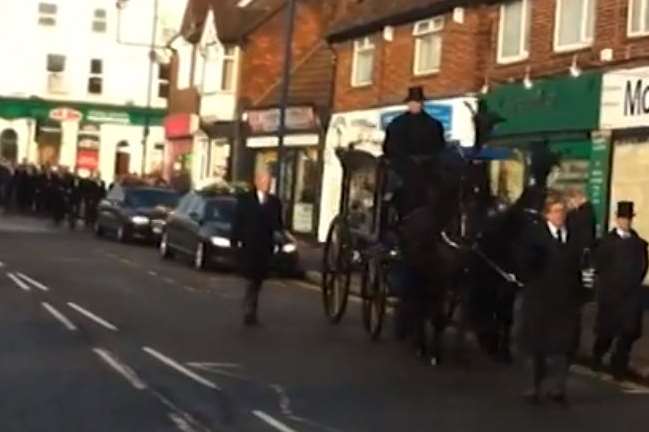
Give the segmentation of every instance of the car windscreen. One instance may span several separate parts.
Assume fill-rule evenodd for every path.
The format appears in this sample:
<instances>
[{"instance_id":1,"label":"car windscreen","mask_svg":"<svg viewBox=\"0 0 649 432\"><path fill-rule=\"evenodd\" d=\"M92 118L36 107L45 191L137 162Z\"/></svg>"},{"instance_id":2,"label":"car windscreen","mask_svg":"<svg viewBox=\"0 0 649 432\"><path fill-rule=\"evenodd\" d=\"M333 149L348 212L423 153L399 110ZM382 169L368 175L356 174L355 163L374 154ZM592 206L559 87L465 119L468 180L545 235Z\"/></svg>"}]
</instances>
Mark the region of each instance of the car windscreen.
<instances>
[{"instance_id":1,"label":"car windscreen","mask_svg":"<svg viewBox=\"0 0 649 432\"><path fill-rule=\"evenodd\" d=\"M131 190L127 192L127 202L129 206L137 208L154 208L160 206L171 208L175 208L180 198L177 192L161 190Z\"/></svg>"},{"instance_id":2,"label":"car windscreen","mask_svg":"<svg viewBox=\"0 0 649 432\"><path fill-rule=\"evenodd\" d=\"M236 201L233 199L214 199L212 200L208 200L206 204L205 215L205 220L212 222L219 222L231 224L235 216Z\"/></svg>"}]
</instances>

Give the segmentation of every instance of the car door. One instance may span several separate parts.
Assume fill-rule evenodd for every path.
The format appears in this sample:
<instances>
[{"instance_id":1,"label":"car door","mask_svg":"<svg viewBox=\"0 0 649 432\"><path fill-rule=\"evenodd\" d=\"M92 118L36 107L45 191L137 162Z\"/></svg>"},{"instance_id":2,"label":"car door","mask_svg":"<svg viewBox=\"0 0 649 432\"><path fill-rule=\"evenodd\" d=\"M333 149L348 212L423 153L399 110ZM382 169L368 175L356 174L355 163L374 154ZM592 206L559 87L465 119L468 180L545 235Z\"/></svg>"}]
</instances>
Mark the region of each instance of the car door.
<instances>
[{"instance_id":1,"label":"car door","mask_svg":"<svg viewBox=\"0 0 649 432\"><path fill-rule=\"evenodd\" d=\"M200 228L198 221L200 218L201 213L199 213L203 200L199 195L194 194L185 215L182 220L181 226L182 234L182 248L188 252L186 253L193 253L196 248L196 239L197 233Z\"/></svg>"},{"instance_id":2,"label":"car door","mask_svg":"<svg viewBox=\"0 0 649 432\"><path fill-rule=\"evenodd\" d=\"M182 242L183 232L183 221L187 216L190 205L193 199L193 193L187 193L180 201L176 209L169 215L166 227L167 239L168 243L175 249L183 250Z\"/></svg>"},{"instance_id":3,"label":"car door","mask_svg":"<svg viewBox=\"0 0 649 432\"><path fill-rule=\"evenodd\" d=\"M108 194L104 200L100 203L98 216L102 227L108 228L110 230L117 230L121 222L121 218L120 214L125 196L123 188L119 185L115 185Z\"/></svg>"}]
</instances>

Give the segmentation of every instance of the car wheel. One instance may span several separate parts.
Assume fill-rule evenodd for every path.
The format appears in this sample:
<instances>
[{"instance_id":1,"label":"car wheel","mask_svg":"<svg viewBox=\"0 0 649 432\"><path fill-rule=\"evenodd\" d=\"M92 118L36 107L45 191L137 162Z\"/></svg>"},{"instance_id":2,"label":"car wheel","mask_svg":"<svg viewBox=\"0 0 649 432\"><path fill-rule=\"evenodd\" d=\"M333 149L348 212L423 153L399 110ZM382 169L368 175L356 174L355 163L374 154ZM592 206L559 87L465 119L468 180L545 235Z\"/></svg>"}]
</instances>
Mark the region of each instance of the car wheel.
<instances>
[{"instance_id":1,"label":"car wheel","mask_svg":"<svg viewBox=\"0 0 649 432\"><path fill-rule=\"evenodd\" d=\"M128 243L130 239L127 227L121 224L117 231L117 240L121 243Z\"/></svg>"},{"instance_id":2,"label":"car wheel","mask_svg":"<svg viewBox=\"0 0 649 432\"><path fill-rule=\"evenodd\" d=\"M169 259L173 258L173 253L170 246L168 241L168 237L167 233L164 233L161 238L160 243L159 249L161 257L164 259Z\"/></svg>"},{"instance_id":3,"label":"car wheel","mask_svg":"<svg viewBox=\"0 0 649 432\"><path fill-rule=\"evenodd\" d=\"M205 270L206 268L208 253L204 242L199 242L197 245L194 257L194 268L197 270Z\"/></svg>"}]
</instances>

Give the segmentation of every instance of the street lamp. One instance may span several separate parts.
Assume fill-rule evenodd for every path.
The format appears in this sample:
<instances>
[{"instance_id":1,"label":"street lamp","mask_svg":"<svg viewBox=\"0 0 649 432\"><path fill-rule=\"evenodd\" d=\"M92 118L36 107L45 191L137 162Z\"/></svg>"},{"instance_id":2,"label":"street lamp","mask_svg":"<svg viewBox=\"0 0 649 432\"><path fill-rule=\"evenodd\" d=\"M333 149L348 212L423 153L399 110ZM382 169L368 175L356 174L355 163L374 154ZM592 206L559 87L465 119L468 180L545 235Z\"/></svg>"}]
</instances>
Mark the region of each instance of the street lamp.
<instances>
[{"instance_id":1,"label":"street lamp","mask_svg":"<svg viewBox=\"0 0 649 432\"><path fill-rule=\"evenodd\" d=\"M159 0L154 0L154 7L151 42L147 45L122 42L120 37L121 31L121 12L128 4L130 0L117 0L116 5L119 15L117 23L117 41L119 44L132 46L145 47L149 47L149 69L147 95L146 109L144 117L144 125L142 141L142 164L141 169L143 177L146 173L146 168L147 146L148 140L150 133L150 113L152 102L152 93L154 69L156 58L155 50L158 46L156 45L159 13Z\"/></svg>"}]
</instances>

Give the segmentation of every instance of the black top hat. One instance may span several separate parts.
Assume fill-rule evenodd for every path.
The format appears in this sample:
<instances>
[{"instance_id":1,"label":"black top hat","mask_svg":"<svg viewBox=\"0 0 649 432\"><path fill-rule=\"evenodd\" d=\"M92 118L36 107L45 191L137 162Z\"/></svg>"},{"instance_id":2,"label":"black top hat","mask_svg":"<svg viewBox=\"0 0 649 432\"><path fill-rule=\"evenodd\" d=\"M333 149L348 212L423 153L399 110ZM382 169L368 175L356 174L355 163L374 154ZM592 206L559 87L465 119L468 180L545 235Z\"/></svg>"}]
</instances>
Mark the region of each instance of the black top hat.
<instances>
[{"instance_id":1,"label":"black top hat","mask_svg":"<svg viewBox=\"0 0 649 432\"><path fill-rule=\"evenodd\" d=\"M408 90L408 95L405 100L405 102L410 102L414 101L417 102L421 102L425 101L425 97L423 87L419 86L415 86L417 87L410 87Z\"/></svg>"},{"instance_id":2,"label":"black top hat","mask_svg":"<svg viewBox=\"0 0 649 432\"><path fill-rule=\"evenodd\" d=\"M635 216L634 209L634 203L630 201L621 201L617 203L617 210L616 214L618 217L627 218L631 218Z\"/></svg>"}]
</instances>

